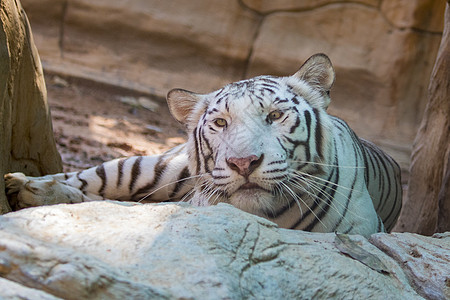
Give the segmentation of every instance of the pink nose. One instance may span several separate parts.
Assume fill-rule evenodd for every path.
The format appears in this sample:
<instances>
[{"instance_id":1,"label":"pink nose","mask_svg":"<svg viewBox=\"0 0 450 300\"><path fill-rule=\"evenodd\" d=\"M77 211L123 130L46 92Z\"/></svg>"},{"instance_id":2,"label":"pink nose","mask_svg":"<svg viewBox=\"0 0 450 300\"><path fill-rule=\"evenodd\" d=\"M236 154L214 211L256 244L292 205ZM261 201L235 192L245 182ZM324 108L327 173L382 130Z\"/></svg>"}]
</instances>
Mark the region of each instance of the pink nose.
<instances>
[{"instance_id":1,"label":"pink nose","mask_svg":"<svg viewBox=\"0 0 450 300\"><path fill-rule=\"evenodd\" d=\"M226 160L227 163L230 168L235 171L242 176L247 177L260 165L263 159L263 154L259 157L255 155L251 155L251 156L241 158L231 157Z\"/></svg>"}]
</instances>

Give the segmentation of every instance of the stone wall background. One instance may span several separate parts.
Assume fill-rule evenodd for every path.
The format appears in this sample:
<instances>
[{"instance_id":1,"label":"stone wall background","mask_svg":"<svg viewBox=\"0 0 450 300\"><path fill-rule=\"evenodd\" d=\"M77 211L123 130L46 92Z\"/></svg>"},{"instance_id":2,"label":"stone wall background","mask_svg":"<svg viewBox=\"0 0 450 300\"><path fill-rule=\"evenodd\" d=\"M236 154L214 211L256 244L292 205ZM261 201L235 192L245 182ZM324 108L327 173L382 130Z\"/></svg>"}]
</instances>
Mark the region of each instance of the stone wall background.
<instances>
[{"instance_id":1,"label":"stone wall background","mask_svg":"<svg viewBox=\"0 0 450 300\"><path fill-rule=\"evenodd\" d=\"M286 75L294 73L309 56L318 52L327 53L333 61L337 74L337 80L333 89L330 112L345 119L360 136L371 140L383 147L399 161L404 170L408 169L410 150L424 111L428 84L442 34L445 0L358 0L348 1L326 0L234 0L198 0L182 1L132 0L128 1L110 0L23 0L22 3L29 17L45 71L58 73L126 87L157 96L164 96L169 89L179 87L200 92L209 92L227 83L260 74Z\"/></svg>"}]
</instances>

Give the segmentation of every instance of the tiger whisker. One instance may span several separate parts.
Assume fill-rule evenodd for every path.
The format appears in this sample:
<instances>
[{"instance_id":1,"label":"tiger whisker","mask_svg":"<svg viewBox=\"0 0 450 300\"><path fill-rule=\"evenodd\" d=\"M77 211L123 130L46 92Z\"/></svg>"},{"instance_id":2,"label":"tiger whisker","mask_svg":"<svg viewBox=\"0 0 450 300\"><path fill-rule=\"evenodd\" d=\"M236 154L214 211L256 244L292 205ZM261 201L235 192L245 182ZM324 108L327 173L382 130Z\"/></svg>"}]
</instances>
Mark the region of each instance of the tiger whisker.
<instances>
[{"instance_id":1,"label":"tiger whisker","mask_svg":"<svg viewBox=\"0 0 450 300\"><path fill-rule=\"evenodd\" d=\"M305 178L300 176L296 176L295 179L299 180L305 183L306 183L307 186L315 191L322 192L328 200L332 200L332 196L327 192L322 189L322 187L324 187L326 183L322 182L310 181ZM342 204L343 203L333 201L329 201L335 211L345 218L335 205L337 204L343 208L346 206ZM346 187L334 184L337 187L328 187L329 189L334 191L344 197L346 198L348 197L338 190L339 186L341 188L346 188ZM354 211L347 210L347 213L351 214L354 216L363 220L365 220L366 219L362 217L353 212ZM318 200L324 200L320 198L314 193L315 194L309 194L314 197ZM308 191L301 186L304 190L305 192L309 193L309 191ZM291 182L292 184L296 184L295 182ZM352 189L347 188L347 189L352 190Z\"/></svg>"},{"instance_id":2,"label":"tiger whisker","mask_svg":"<svg viewBox=\"0 0 450 300\"><path fill-rule=\"evenodd\" d=\"M174 181L170 182L159 187L146 195L137 201L139 203L140 203L158 191L170 185L174 184L188 180L195 178L198 178L204 176L201 174L197 175L194 175L184 178Z\"/></svg>"},{"instance_id":3,"label":"tiger whisker","mask_svg":"<svg viewBox=\"0 0 450 300\"><path fill-rule=\"evenodd\" d=\"M364 169L367 167L363 166L346 166L330 164L321 163L312 161L296 160L288 160L291 162L295 162L308 164L312 164L329 167L347 168L352 169Z\"/></svg>"},{"instance_id":4,"label":"tiger whisker","mask_svg":"<svg viewBox=\"0 0 450 300\"><path fill-rule=\"evenodd\" d=\"M335 205L335 201L331 201L332 197L329 193L322 190L311 182L307 182L302 178L298 178L309 185L307 186L313 190L311 192L307 189L306 189L294 182L290 182L295 186L302 187L304 191L305 192L310 196L313 198L314 202L318 203L315 201L317 200L323 202L326 204L336 212L342 216L344 216L342 214ZM321 191L323 193L327 200L331 200L329 201L322 201L325 200L321 198L314 192L318 191L317 192ZM323 209L325 208L321 207L322 211L325 210ZM342 206L339 202L338 204Z\"/></svg>"},{"instance_id":5,"label":"tiger whisker","mask_svg":"<svg viewBox=\"0 0 450 300\"><path fill-rule=\"evenodd\" d=\"M327 228L327 227L322 221L311 208L303 199L294 193L292 195L294 201L296 202L300 209L301 215L303 215L303 214L299 200L303 203L318 221L323 225L326 230ZM288 187L286 183L282 182L281 183L286 187ZM288 192L289 190L293 191L289 188Z\"/></svg>"},{"instance_id":6,"label":"tiger whisker","mask_svg":"<svg viewBox=\"0 0 450 300\"><path fill-rule=\"evenodd\" d=\"M295 170L290 171L294 173L297 175L310 177L317 180L330 184L337 189L339 187L346 190L351 191L355 191L359 193L363 193L360 190L354 189L341 185L338 184L334 182L324 179L320 177L316 176L310 174Z\"/></svg>"},{"instance_id":7,"label":"tiger whisker","mask_svg":"<svg viewBox=\"0 0 450 300\"><path fill-rule=\"evenodd\" d=\"M284 190L288 192L296 203L299 209L301 215L303 215L303 211L300 204L298 200L299 197L306 206L307 206L305 202L285 183L283 182L280 183L284 186Z\"/></svg>"}]
</instances>

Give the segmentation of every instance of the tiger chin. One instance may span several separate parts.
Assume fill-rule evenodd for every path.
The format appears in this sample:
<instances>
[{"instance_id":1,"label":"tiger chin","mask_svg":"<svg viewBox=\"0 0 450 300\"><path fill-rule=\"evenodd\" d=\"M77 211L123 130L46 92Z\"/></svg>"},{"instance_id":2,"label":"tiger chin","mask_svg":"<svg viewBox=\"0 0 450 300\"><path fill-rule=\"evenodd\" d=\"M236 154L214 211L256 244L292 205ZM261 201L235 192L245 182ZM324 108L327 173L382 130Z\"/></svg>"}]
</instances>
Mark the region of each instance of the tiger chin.
<instances>
[{"instance_id":1,"label":"tiger chin","mask_svg":"<svg viewBox=\"0 0 450 300\"><path fill-rule=\"evenodd\" d=\"M198 206L206 206L224 202L250 213L272 220L281 227L318 232L335 232L368 235L392 229L400 212L402 195L400 169L394 160L373 144L357 137L347 124L339 118L329 115L326 111L330 103L330 91L335 79L335 73L329 58L323 54L316 54L309 58L294 75L286 77L261 76L229 84L218 90L207 94L199 94L176 88L168 93L167 100L172 116L186 127L189 141L160 155L120 158L83 171L39 177L26 177L21 173L5 174L7 193L15 209L59 203L75 203L95 200L114 199L129 201L185 201Z\"/></svg>"}]
</instances>

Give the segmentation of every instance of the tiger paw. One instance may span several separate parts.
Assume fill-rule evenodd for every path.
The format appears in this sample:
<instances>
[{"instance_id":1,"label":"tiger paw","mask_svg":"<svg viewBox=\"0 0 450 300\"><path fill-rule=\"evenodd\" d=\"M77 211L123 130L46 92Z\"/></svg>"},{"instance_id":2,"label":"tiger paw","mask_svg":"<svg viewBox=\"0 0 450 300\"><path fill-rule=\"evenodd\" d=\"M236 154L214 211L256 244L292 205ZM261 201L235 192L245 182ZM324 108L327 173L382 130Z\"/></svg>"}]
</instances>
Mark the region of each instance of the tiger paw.
<instances>
[{"instance_id":1,"label":"tiger paw","mask_svg":"<svg viewBox=\"0 0 450 300\"><path fill-rule=\"evenodd\" d=\"M82 202L84 197L81 191L53 179L34 177L28 177L21 173L11 173L4 176L7 197L13 210L17 210L23 208L62 203L75 203Z\"/></svg>"}]
</instances>

